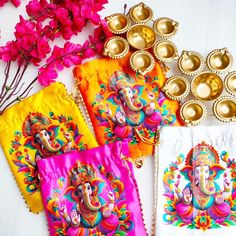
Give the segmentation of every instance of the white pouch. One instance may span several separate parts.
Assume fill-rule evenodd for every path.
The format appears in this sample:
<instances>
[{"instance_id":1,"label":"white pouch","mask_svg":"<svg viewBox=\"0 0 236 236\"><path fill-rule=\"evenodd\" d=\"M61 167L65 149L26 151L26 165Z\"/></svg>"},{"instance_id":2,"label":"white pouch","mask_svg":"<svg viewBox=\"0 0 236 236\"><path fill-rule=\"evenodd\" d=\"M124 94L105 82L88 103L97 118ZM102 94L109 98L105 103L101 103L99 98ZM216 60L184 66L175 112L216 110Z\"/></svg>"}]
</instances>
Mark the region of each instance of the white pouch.
<instances>
[{"instance_id":1,"label":"white pouch","mask_svg":"<svg viewBox=\"0 0 236 236\"><path fill-rule=\"evenodd\" d=\"M193 127L166 127L161 130L160 137L160 144L158 154L158 193L156 225L155 235L160 236L169 236L198 235L211 236L215 233L221 236L228 236L235 235L236 231L236 131L236 126L230 126L211 126L205 127L201 126Z\"/></svg>"}]
</instances>

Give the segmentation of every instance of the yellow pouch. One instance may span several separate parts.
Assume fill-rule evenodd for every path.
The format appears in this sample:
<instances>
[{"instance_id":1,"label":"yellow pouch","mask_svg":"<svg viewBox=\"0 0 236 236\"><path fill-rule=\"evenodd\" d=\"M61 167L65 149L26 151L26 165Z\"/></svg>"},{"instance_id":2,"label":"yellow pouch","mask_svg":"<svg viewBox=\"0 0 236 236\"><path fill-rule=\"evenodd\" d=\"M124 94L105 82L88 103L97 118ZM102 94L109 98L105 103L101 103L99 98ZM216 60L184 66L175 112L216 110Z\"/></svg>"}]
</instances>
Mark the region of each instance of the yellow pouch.
<instances>
[{"instance_id":1,"label":"yellow pouch","mask_svg":"<svg viewBox=\"0 0 236 236\"><path fill-rule=\"evenodd\" d=\"M54 83L36 94L18 103L7 110L0 117L0 142L10 167L22 194L28 206L33 213L37 213L43 210L39 185L37 161L42 159L74 150L85 150L91 148L96 147L97 143L86 124L76 104L67 94L65 86L61 83Z\"/></svg>"},{"instance_id":2,"label":"yellow pouch","mask_svg":"<svg viewBox=\"0 0 236 236\"><path fill-rule=\"evenodd\" d=\"M161 91L166 79L159 64L156 63L154 70L144 76L137 74L130 69L129 62L126 58L120 59L112 59L104 58L102 59L94 60L79 66L74 69L74 75L77 81L78 89L82 96L90 117L95 133L97 140L100 145L113 142L117 140L130 139L129 145L131 156L133 160L148 155L152 155L156 131L159 126L174 125L183 125L177 115L180 104L176 101L172 101L166 98Z\"/></svg>"}]
</instances>

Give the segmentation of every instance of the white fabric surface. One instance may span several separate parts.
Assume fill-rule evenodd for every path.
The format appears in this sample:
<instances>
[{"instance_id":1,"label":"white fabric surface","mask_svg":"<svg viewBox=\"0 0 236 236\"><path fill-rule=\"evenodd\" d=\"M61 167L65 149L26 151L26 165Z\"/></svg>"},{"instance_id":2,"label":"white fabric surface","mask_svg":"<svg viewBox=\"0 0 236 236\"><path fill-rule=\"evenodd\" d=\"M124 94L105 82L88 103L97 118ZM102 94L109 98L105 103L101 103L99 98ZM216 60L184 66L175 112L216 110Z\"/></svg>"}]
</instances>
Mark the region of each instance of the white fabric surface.
<instances>
[{"instance_id":1,"label":"white fabric surface","mask_svg":"<svg viewBox=\"0 0 236 236\"><path fill-rule=\"evenodd\" d=\"M159 188L158 192L157 217L157 226L156 235L161 236L173 235L178 236L188 235L189 236L211 236L214 234L223 236L234 235L236 232L236 225L228 227L222 226L216 229L207 229L204 231L201 229L188 229L187 226L180 227L173 225L177 220L168 225L164 218L165 213L164 206L168 205L166 196L162 195L171 192L170 190L165 191L164 186L172 187L175 197L178 198L176 185L179 176L179 189L181 194L185 187L190 181L186 180L180 171L186 164L186 158L191 149L203 142L214 148L218 153L219 159L223 151L227 151L231 160L236 157L236 150L235 146L236 140L235 126L220 126L212 126L206 127L202 126L189 128L183 127L178 128L176 127L168 127L162 129L161 134L159 152L159 167L158 184ZM226 169L218 178L214 178L214 180L219 186L222 191L224 190L224 174L227 173L227 180L229 184L228 188L232 191L232 183L230 173L230 169L226 168L227 163L220 159L218 164L219 164ZM211 195L215 201L209 207L203 208L207 211L216 205L215 193ZM199 214L204 212L204 210L198 210L195 206L192 214ZM179 220L184 216L177 214L175 205L173 212L176 217L180 217ZM194 151L194 154L199 161L200 157L198 151ZM232 194L230 193L223 193L224 200ZM179 168L171 172L170 166ZM181 197L176 203L176 205L183 200ZM173 180L173 184L167 184L168 182ZM190 221L196 220L195 215ZM193 205L193 199L188 207ZM194 170L198 164L192 166ZM193 174L193 178L195 178L197 174ZM196 195L192 192L192 198ZM218 217L218 220L224 218ZM209 226L213 227L211 223Z\"/></svg>"}]
</instances>

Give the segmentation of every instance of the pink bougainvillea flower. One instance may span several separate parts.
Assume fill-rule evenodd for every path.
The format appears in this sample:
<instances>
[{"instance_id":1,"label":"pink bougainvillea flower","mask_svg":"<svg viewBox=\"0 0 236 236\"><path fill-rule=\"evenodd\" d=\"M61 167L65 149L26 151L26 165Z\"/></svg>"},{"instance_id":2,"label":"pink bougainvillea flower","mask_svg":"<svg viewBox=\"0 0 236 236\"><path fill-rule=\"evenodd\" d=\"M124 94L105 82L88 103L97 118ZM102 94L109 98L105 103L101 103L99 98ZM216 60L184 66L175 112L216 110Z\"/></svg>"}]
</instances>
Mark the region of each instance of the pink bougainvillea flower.
<instances>
[{"instance_id":1,"label":"pink bougainvillea flower","mask_svg":"<svg viewBox=\"0 0 236 236\"><path fill-rule=\"evenodd\" d=\"M54 82L57 77L58 76L57 71L50 67L44 68L43 67L39 69L39 73L38 78L39 83L43 86L47 86L51 83Z\"/></svg>"},{"instance_id":2,"label":"pink bougainvillea flower","mask_svg":"<svg viewBox=\"0 0 236 236\"><path fill-rule=\"evenodd\" d=\"M21 3L21 1L19 0L11 0L12 4L16 7L18 7Z\"/></svg>"},{"instance_id":3,"label":"pink bougainvillea flower","mask_svg":"<svg viewBox=\"0 0 236 236\"><path fill-rule=\"evenodd\" d=\"M0 57L4 62L15 61L17 59L19 51L18 53L18 51L15 45L15 42L14 41L10 41L4 46L0 47Z\"/></svg>"}]
</instances>

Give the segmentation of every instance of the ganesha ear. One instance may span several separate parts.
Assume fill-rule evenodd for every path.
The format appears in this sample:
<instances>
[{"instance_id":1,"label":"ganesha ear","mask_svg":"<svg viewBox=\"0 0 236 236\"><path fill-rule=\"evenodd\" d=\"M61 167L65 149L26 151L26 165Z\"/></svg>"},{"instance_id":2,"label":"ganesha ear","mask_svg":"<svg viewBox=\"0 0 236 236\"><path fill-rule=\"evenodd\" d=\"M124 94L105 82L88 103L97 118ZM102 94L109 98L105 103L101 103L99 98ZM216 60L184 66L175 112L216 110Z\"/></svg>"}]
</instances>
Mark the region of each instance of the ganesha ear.
<instances>
[{"instance_id":1,"label":"ganesha ear","mask_svg":"<svg viewBox=\"0 0 236 236\"><path fill-rule=\"evenodd\" d=\"M105 183L103 179L98 178L94 178L91 182L92 188L93 188L95 192L96 190L99 195L102 191L105 185Z\"/></svg>"},{"instance_id":2,"label":"ganesha ear","mask_svg":"<svg viewBox=\"0 0 236 236\"><path fill-rule=\"evenodd\" d=\"M225 168L218 164L214 164L216 165L212 165L210 168L210 174L213 179L218 179L220 176L225 170Z\"/></svg>"},{"instance_id":3,"label":"ganesha ear","mask_svg":"<svg viewBox=\"0 0 236 236\"><path fill-rule=\"evenodd\" d=\"M185 165L180 171L180 172L184 177L186 180L191 181L193 178L193 167L190 165Z\"/></svg>"}]
</instances>

